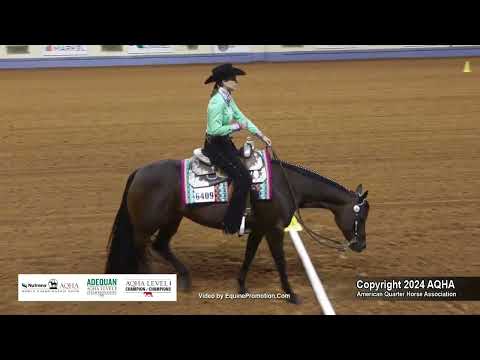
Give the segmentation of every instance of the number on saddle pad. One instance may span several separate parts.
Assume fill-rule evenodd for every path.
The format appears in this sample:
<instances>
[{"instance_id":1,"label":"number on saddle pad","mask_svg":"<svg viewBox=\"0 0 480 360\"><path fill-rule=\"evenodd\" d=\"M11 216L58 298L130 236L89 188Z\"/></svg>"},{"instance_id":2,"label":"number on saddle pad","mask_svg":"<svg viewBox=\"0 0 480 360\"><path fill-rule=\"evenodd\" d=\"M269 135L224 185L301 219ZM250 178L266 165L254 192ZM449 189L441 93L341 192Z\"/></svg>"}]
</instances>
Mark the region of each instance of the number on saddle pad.
<instances>
[{"instance_id":1,"label":"number on saddle pad","mask_svg":"<svg viewBox=\"0 0 480 360\"><path fill-rule=\"evenodd\" d=\"M196 203L212 202L215 201L215 190L214 186L210 186L212 187L208 187L193 189L193 194Z\"/></svg>"}]
</instances>

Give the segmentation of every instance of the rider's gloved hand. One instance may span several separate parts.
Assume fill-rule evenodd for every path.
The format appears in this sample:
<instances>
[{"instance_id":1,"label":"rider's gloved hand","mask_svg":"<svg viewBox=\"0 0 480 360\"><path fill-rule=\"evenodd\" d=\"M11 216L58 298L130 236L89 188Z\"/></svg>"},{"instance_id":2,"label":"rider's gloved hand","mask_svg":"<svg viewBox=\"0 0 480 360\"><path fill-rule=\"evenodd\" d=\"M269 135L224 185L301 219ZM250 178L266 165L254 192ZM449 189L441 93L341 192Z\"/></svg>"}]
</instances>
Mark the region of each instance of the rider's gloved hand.
<instances>
[{"instance_id":1,"label":"rider's gloved hand","mask_svg":"<svg viewBox=\"0 0 480 360\"><path fill-rule=\"evenodd\" d=\"M263 141L268 147L271 147L272 145L272 143L270 139L261 132L258 132L257 135L257 137Z\"/></svg>"},{"instance_id":2,"label":"rider's gloved hand","mask_svg":"<svg viewBox=\"0 0 480 360\"><path fill-rule=\"evenodd\" d=\"M262 138L261 138L264 143L269 147L273 146L272 145L272 142L271 141L267 136L263 135Z\"/></svg>"}]
</instances>

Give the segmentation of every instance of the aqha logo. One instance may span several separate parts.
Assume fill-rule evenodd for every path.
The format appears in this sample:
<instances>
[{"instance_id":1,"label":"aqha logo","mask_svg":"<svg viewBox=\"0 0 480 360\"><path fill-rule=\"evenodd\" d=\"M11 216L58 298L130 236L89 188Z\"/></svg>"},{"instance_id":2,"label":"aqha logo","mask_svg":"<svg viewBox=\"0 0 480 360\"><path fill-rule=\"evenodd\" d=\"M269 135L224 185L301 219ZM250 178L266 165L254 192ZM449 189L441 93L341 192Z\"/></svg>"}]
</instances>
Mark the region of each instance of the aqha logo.
<instances>
[{"instance_id":1,"label":"aqha logo","mask_svg":"<svg viewBox=\"0 0 480 360\"><path fill-rule=\"evenodd\" d=\"M432 288L437 289L455 289L455 285L453 280L429 280L427 287L427 288L432 289Z\"/></svg>"},{"instance_id":2,"label":"aqha logo","mask_svg":"<svg viewBox=\"0 0 480 360\"><path fill-rule=\"evenodd\" d=\"M144 292L144 296L147 297L153 297L153 293L151 292Z\"/></svg>"},{"instance_id":3,"label":"aqha logo","mask_svg":"<svg viewBox=\"0 0 480 360\"><path fill-rule=\"evenodd\" d=\"M57 290L58 286L58 281L55 279L51 279L48 283L49 289L53 290Z\"/></svg>"},{"instance_id":4,"label":"aqha logo","mask_svg":"<svg viewBox=\"0 0 480 360\"><path fill-rule=\"evenodd\" d=\"M79 286L78 283L74 282L62 282L60 285L60 289L62 290L77 291L79 290Z\"/></svg>"}]
</instances>

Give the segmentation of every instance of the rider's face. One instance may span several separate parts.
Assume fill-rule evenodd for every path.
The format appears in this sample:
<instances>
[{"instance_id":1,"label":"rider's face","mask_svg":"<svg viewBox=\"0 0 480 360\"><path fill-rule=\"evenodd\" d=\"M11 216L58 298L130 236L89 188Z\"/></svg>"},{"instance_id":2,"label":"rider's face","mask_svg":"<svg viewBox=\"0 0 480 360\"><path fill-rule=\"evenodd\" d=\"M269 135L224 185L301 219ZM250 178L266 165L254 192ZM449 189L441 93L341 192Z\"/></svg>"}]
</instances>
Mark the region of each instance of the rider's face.
<instances>
[{"instance_id":1,"label":"rider's face","mask_svg":"<svg viewBox=\"0 0 480 360\"><path fill-rule=\"evenodd\" d=\"M238 82L237 82L236 78L234 78L227 80L223 81L223 84L226 89L232 92L236 90L238 86Z\"/></svg>"}]
</instances>

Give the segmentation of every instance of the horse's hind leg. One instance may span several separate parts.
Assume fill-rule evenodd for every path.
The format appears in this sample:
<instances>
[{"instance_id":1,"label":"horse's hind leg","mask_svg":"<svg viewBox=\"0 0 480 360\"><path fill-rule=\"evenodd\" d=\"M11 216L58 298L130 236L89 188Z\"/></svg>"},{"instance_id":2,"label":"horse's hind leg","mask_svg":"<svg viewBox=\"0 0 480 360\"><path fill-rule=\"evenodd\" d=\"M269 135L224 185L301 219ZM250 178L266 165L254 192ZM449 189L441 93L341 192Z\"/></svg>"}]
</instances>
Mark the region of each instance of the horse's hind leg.
<instances>
[{"instance_id":1,"label":"horse's hind leg","mask_svg":"<svg viewBox=\"0 0 480 360\"><path fill-rule=\"evenodd\" d=\"M243 294L247 293L247 289L245 286L246 277L250 266L254 258L259 245L264 235L262 232L253 232L248 236L247 244L244 261L238 278L239 288L239 293Z\"/></svg>"},{"instance_id":2,"label":"horse's hind leg","mask_svg":"<svg viewBox=\"0 0 480 360\"><path fill-rule=\"evenodd\" d=\"M281 284L283 289L286 293L290 295L289 302L296 304L300 304L300 299L293 291L289 283L287 274L286 269L286 264L284 250L284 231L280 229L275 229L266 234L268 244L276 265L278 271L280 275Z\"/></svg>"},{"instance_id":3,"label":"horse's hind leg","mask_svg":"<svg viewBox=\"0 0 480 360\"><path fill-rule=\"evenodd\" d=\"M191 290L191 280L190 273L187 267L175 256L170 247L170 241L173 236L177 231L181 221L181 218L176 221L170 223L169 225L161 227L158 232L156 239L154 240L152 248L157 252L167 261L172 264L177 272L179 277L178 282L178 286L179 290L187 291Z\"/></svg>"},{"instance_id":4,"label":"horse's hind leg","mask_svg":"<svg viewBox=\"0 0 480 360\"><path fill-rule=\"evenodd\" d=\"M136 230L134 233L134 238L135 254L137 262L137 272L141 274L147 274L151 273L150 260L146 251L150 241L150 234Z\"/></svg>"}]
</instances>

